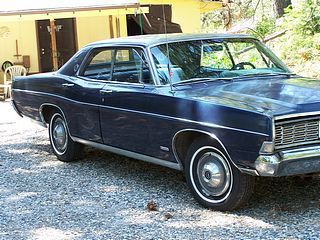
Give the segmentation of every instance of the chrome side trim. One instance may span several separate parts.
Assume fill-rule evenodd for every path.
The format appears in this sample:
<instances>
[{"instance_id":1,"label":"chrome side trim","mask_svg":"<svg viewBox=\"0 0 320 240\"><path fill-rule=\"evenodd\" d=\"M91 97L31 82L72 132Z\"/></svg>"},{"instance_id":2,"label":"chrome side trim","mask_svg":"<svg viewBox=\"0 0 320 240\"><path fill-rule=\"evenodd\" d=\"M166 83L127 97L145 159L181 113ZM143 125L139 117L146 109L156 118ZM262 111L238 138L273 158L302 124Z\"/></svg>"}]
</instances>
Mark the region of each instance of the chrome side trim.
<instances>
[{"instance_id":1,"label":"chrome side trim","mask_svg":"<svg viewBox=\"0 0 320 240\"><path fill-rule=\"evenodd\" d=\"M320 111L315 111L313 112L307 112L301 113L291 114L279 116L277 116L273 119L277 120L281 120L289 118L301 117L310 116L316 115L320 115Z\"/></svg>"},{"instance_id":2,"label":"chrome side trim","mask_svg":"<svg viewBox=\"0 0 320 240\"><path fill-rule=\"evenodd\" d=\"M82 102L74 100L68 98L53 94L28 90L14 89L14 91L21 92L27 92L35 94L44 95L60 98L69 101L79 104L82 104L97 107L106 108L121 111L125 111L140 114L148 115L161 118L165 118L169 119L174 120L191 123L199 125L208 127L225 129L234 131L238 131L247 133L252 134L264 136L268 137L269 135L267 134L253 131L241 129L230 127L224 126L206 122L200 122L192 120L175 117L153 113L144 112L130 109L127 109L115 107L101 105Z\"/></svg>"},{"instance_id":3,"label":"chrome side trim","mask_svg":"<svg viewBox=\"0 0 320 240\"><path fill-rule=\"evenodd\" d=\"M242 173L254 176L260 176L257 170L253 169L243 168L239 168L239 169L241 172Z\"/></svg>"},{"instance_id":4,"label":"chrome side trim","mask_svg":"<svg viewBox=\"0 0 320 240\"><path fill-rule=\"evenodd\" d=\"M54 104L48 103L44 103L40 106L39 110L39 114L44 127L47 127L47 123L45 121L42 111L43 111L43 107L46 106L50 106L55 107L60 110L60 112L62 113L64 120L65 118L65 122L67 129L68 133L71 139L74 141L74 138L70 133L67 119L65 115L63 110L58 106Z\"/></svg>"},{"instance_id":5,"label":"chrome side trim","mask_svg":"<svg viewBox=\"0 0 320 240\"><path fill-rule=\"evenodd\" d=\"M279 150L293 147L303 146L307 145L320 143L320 140L315 140L313 141L307 141L295 143L283 145L284 146L275 146L275 150Z\"/></svg>"},{"instance_id":6,"label":"chrome side trim","mask_svg":"<svg viewBox=\"0 0 320 240\"><path fill-rule=\"evenodd\" d=\"M184 132L195 132L205 134L211 138L217 141L219 144L223 149L227 155L228 158L231 162L237 169L241 171L241 168L240 168L235 164L227 150L225 146L222 142L215 134L201 130L193 129L184 129L175 133L175 134L172 140L172 147L174 155L176 159L179 163L182 168L183 168L182 159L179 159L175 146L176 139L178 135Z\"/></svg>"},{"instance_id":7,"label":"chrome side trim","mask_svg":"<svg viewBox=\"0 0 320 240\"><path fill-rule=\"evenodd\" d=\"M73 137L73 140L80 143L87 145L104 150L110 152L122 155L128 157L159 165L177 170L182 171L182 169L179 164L152 157L137 153L118 148L90 141L82 139L77 137Z\"/></svg>"}]
</instances>

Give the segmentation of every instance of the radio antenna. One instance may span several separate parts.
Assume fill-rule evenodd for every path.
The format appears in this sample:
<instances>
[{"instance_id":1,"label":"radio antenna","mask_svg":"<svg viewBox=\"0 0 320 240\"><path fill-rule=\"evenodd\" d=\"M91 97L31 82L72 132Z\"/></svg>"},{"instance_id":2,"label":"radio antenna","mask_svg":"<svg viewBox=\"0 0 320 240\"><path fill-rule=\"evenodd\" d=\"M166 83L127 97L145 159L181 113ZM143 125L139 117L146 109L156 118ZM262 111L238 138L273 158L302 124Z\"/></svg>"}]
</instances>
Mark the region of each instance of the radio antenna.
<instances>
[{"instance_id":1,"label":"radio antenna","mask_svg":"<svg viewBox=\"0 0 320 240\"><path fill-rule=\"evenodd\" d=\"M164 28L166 43L166 53L168 62L167 65L168 74L169 78L170 88L171 92L173 92L172 79L172 73L170 65L170 55L168 42L167 33L167 29L166 18L165 14L164 5L162 5L163 16Z\"/></svg>"}]
</instances>

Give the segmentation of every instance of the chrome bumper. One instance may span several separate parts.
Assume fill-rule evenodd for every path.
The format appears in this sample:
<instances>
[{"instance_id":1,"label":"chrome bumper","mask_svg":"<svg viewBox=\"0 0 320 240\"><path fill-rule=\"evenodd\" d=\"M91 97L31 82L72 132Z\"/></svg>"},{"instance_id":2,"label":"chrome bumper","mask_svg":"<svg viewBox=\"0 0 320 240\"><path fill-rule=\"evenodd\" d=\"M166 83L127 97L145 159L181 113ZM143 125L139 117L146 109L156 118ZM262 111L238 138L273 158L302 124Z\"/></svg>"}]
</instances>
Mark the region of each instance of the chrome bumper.
<instances>
[{"instance_id":1,"label":"chrome bumper","mask_svg":"<svg viewBox=\"0 0 320 240\"><path fill-rule=\"evenodd\" d=\"M302 148L291 150L281 151L273 155L260 155L255 162L255 168L260 176L286 176L303 174L320 172L320 146L313 147Z\"/></svg>"},{"instance_id":2,"label":"chrome bumper","mask_svg":"<svg viewBox=\"0 0 320 240\"><path fill-rule=\"evenodd\" d=\"M23 116L19 111L14 101L15 100L11 100L11 104L13 108L20 117L24 117Z\"/></svg>"}]
</instances>

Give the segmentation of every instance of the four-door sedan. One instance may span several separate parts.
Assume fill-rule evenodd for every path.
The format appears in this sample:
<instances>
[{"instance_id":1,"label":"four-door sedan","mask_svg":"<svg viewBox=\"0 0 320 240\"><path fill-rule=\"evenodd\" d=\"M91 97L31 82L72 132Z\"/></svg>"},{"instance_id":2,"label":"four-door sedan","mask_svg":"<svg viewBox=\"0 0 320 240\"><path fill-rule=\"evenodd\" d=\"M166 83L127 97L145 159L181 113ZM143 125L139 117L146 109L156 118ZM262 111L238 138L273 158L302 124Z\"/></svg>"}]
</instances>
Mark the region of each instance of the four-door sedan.
<instances>
[{"instance_id":1,"label":"four-door sedan","mask_svg":"<svg viewBox=\"0 0 320 240\"><path fill-rule=\"evenodd\" d=\"M15 78L12 88L12 104L19 115L31 118L48 127L51 146L58 159L67 162L77 159L80 155L83 146L87 145L179 170L184 171L187 182L196 200L206 207L222 210L234 210L247 201L253 190L254 176L286 176L320 172L320 143L319 132L320 110L320 81L301 77L291 73L285 65L264 45L255 38L245 35L204 35L171 34L140 36L108 40L90 44L83 48L59 70L55 72Z\"/></svg>"}]
</instances>

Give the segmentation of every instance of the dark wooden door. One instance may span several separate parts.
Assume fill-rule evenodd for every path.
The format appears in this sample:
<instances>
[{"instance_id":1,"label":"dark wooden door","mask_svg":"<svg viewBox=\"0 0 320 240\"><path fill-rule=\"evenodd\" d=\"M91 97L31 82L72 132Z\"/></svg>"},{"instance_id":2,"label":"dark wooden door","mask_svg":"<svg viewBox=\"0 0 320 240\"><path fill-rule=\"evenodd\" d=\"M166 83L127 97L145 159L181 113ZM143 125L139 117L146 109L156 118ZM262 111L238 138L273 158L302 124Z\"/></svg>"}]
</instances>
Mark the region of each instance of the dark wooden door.
<instances>
[{"instance_id":1,"label":"dark wooden door","mask_svg":"<svg viewBox=\"0 0 320 240\"><path fill-rule=\"evenodd\" d=\"M50 20L38 20L37 23L38 41L39 45L38 43L39 50L38 48L39 56L39 62L40 72L49 72L53 70L52 48L51 42L50 25Z\"/></svg>"},{"instance_id":2,"label":"dark wooden door","mask_svg":"<svg viewBox=\"0 0 320 240\"><path fill-rule=\"evenodd\" d=\"M63 19L57 19L54 21L55 29L55 33L54 31L56 42L52 43L50 23L50 20L38 20L37 23L39 54L39 62L40 72L49 72L54 69L53 58L52 45L55 44L57 51L55 54L58 64L58 69L65 63L73 56L77 49L75 33L75 20L72 18L67 18Z\"/></svg>"},{"instance_id":3,"label":"dark wooden door","mask_svg":"<svg viewBox=\"0 0 320 240\"><path fill-rule=\"evenodd\" d=\"M67 18L63 19L55 19L56 35L57 56L58 58L58 66L59 68L71 58L75 53L77 49L75 37L75 19L73 18Z\"/></svg>"}]
</instances>

